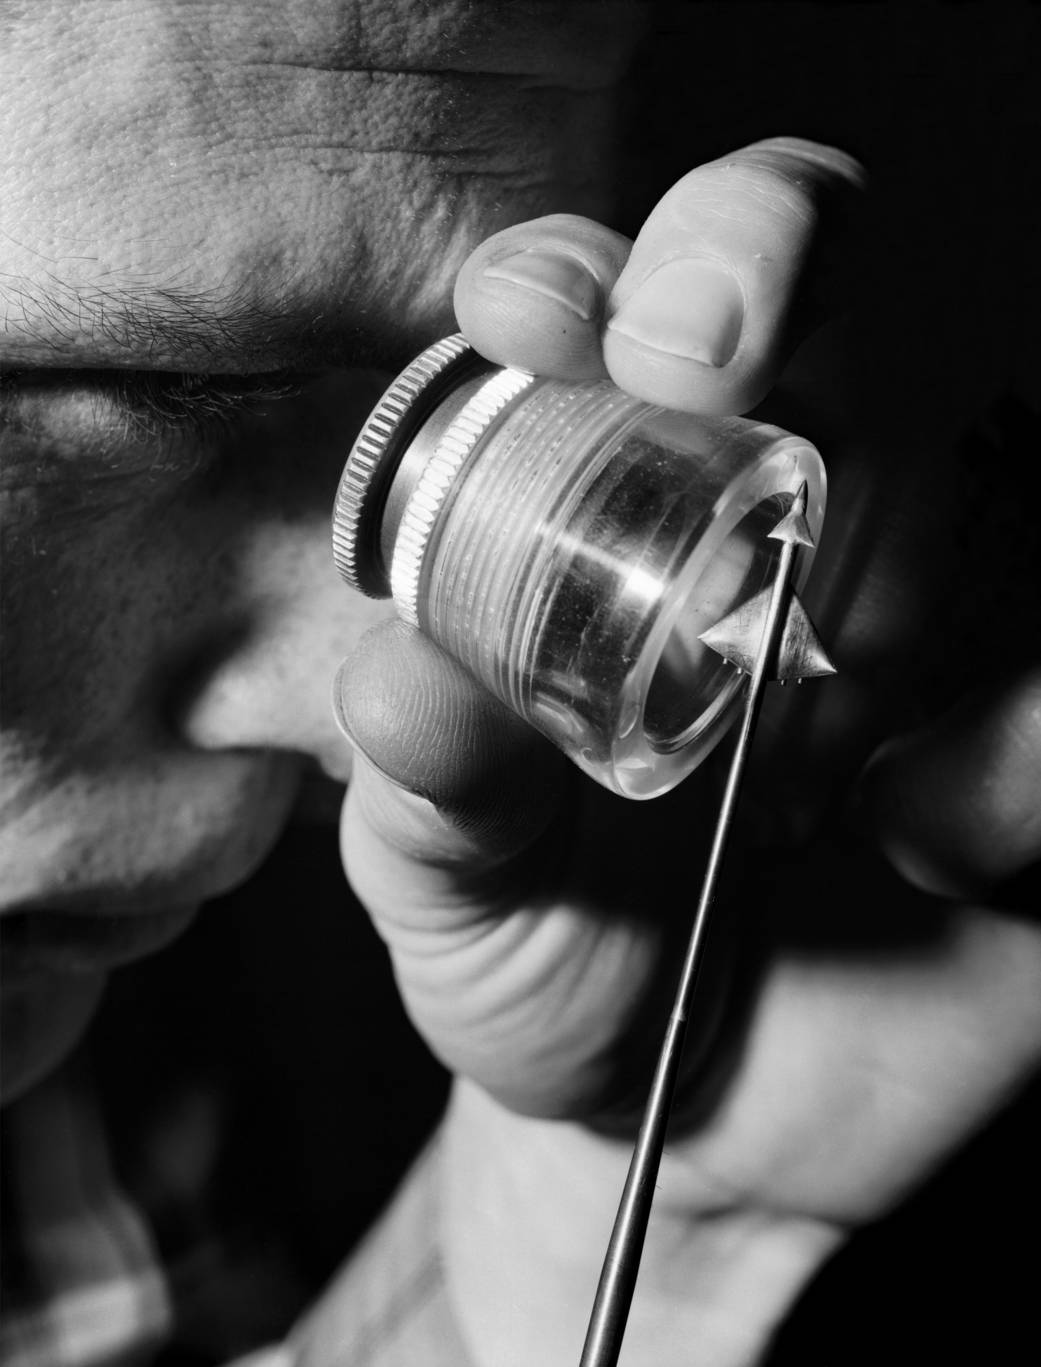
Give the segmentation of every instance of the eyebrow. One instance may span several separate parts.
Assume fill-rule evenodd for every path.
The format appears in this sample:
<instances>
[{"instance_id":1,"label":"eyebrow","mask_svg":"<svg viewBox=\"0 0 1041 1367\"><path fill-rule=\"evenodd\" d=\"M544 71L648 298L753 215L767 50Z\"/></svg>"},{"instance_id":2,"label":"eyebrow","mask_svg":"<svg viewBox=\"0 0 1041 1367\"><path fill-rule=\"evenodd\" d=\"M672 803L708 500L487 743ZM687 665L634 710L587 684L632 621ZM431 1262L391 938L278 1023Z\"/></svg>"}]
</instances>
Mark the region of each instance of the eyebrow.
<instances>
[{"instance_id":1,"label":"eyebrow","mask_svg":"<svg viewBox=\"0 0 1041 1367\"><path fill-rule=\"evenodd\" d=\"M0 273L0 299L4 332L15 353L11 366L160 368L242 373L308 366L384 365L397 363L400 353L390 340L335 327L318 311L305 318L262 308L255 301L216 291L191 291L145 281L73 286L52 275L33 281Z\"/></svg>"}]
</instances>

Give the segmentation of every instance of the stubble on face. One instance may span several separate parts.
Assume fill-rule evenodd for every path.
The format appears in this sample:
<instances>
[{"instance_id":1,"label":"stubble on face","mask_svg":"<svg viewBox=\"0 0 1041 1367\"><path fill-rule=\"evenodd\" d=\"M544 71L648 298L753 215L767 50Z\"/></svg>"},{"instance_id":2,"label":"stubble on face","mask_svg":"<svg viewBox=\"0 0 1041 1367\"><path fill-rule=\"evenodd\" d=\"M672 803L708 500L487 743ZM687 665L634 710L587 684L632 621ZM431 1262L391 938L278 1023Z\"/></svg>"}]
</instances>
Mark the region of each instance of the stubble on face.
<instances>
[{"instance_id":1,"label":"stubble on face","mask_svg":"<svg viewBox=\"0 0 1041 1367\"><path fill-rule=\"evenodd\" d=\"M17 544L2 644L18 691L5 699L3 851L12 859L3 907L32 931L33 955L87 954L115 908L158 948L167 923L138 914L209 896L242 878L270 846L291 802L299 738L280 736L276 724L232 743L176 733L168 689L203 649L230 641L280 595L298 626L302 602L320 619L333 594L306 577L325 564L330 470L352 437L344 423L357 366L394 366L453 324L449 302L456 269L476 242L510 223L551 211L604 214L609 196L612 108L640 6L584 0L500 4L459 0L216 0L185 6L162 0L40 0L0 10L0 231L0 373L30 371L27 426L9 425L4 522ZM282 407L293 442L267 434L238 466L217 452L125 439L103 420L112 376L174 371L245 377L287 368L343 375L335 442L327 440L312 395ZM41 971L34 961L4 1002L7 1081L24 1086L65 1052L94 1009L101 972ZM365 615L336 608L319 650L301 627L291 653L314 660L348 646ZM99 951L100 967L129 953L122 940ZM242 488L226 471L249 471Z\"/></svg>"}]
</instances>

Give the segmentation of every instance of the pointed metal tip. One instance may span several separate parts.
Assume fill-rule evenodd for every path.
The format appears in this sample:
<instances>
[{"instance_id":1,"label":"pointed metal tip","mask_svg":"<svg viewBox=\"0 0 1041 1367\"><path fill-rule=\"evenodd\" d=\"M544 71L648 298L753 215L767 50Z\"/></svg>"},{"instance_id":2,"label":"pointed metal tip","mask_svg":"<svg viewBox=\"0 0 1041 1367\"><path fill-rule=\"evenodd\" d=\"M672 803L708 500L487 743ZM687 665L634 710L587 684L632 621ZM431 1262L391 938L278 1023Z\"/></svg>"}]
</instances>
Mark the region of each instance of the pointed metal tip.
<instances>
[{"instance_id":1,"label":"pointed metal tip","mask_svg":"<svg viewBox=\"0 0 1041 1367\"><path fill-rule=\"evenodd\" d=\"M805 517L808 498L808 484L804 480L793 497L792 503L788 511L768 534L769 538L785 542L804 545L812 548L816 544Z\"/></svg>"},{"instance_id":2,"label":"pointed metal tip","mask_svg":"<svg viewBox=\"0 0 1041 1367\"><path fill-rule=\"evenodd\" d=\"M698 636L702 642L746 673L752 674L762 642L772 589L766 588ZM770 678L781 680L828 676L837 672L798 596L792 591L783 634L778 651L776 664Z\"/></svg>"}]
</instances>

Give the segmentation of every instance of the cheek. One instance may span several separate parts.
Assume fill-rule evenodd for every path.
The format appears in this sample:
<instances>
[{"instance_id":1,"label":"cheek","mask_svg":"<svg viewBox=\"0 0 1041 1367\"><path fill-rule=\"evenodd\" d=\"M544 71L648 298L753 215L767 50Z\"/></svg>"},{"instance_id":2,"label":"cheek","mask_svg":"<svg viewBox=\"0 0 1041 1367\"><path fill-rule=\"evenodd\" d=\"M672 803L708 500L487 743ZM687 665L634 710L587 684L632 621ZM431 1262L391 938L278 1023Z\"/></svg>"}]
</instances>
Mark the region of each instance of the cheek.
<instances>
[{"instance_id":1,"label":"cheek","mask_svg":"<svg viewBox=\"0 0 1041 1367\"><path fill-rule=\"evenodd\" d=\"M30 518L20 518L7 539L2 649L5 680L5 731L30 752L72 755L109 743L114 735L154 730L158 721L149 709L149 675L164 668L187 619L199 610L205 576L218 594L222 575L204 524L192 528L184 497L143 493L138 487L112 492L106 504L83 506L75 515L42 497Z\"/></svg>"},{"instance_id":2,"label":"cheek","mask_svg":"<svg viewBox=\"0 0 1041 1367\"><path fill-rule=\"evenodd\" d=\"M292 803L301 755L310 756L332 776L345 778L344 745L333 720L330 692L334 670L365 628L389 609L347 592L332 564L329 524L332 499L353 425L347 420L355 397L330 394L328 423L314 401L288 406L283 417L264 417L263 436L162 480L156 472L82 483L64 499L42 484L5 519L4 728L0 750L6 803L0 827L0 863L14 855L14 873L0 890L0 902L25 907L99 896L134 901L198 901L237 883L271 847Z\"/></svg>"},{"instance_id":3,"label":"cheek","mask_svg":"<svg viewBox=\"0 0 1041 1367\"><path fill-rule=\"evenodd\" d=\"M250 602L240 578L252 520L236 511L238 504L186 484L92 510L77 519L41 516L31 528L23 518L6 577L10 586L4 621L5 709L0 763L4 770L5 807L0 826L0 863L6 871L0 899L8 908L109 904L129 907L195 903L238 883L258 863L277 837L295 790L298 762L289 756L231 750L207 756L195 751L175 729L176 701L205 641L246 631Z\"/></svg>"}]
</instances>

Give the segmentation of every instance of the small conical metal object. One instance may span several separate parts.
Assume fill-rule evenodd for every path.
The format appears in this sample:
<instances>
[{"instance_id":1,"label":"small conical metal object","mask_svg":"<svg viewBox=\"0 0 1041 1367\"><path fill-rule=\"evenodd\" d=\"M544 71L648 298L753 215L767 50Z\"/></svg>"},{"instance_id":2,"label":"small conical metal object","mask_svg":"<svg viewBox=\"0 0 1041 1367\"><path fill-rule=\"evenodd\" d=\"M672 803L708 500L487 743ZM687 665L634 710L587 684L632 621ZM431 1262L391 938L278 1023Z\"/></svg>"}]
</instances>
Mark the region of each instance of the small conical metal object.
<instances>
[{"instance_id":1,"label":"small conical metal object","mask_svg":"<svg viewBox=\"0 0 1041 1367\"><path fill-rule=\"evenodd\" d=\"M836 671L809 616L796 593L791 591L783 632L775 659L768 663L767 678L782 681L832 675ZM747 674L753 673L773 589L767 587L701 634L699 639Z\"/></svg>"},{"instance_id":2,"label":"small conical metal object","mask_svg":"<svg viewBox=\"0 0 1041 1367\"><path fill-rule=\"evenodd\" d=\"M765 685L769 678L799 678L802 667L816 677L835 672L808 618L790 587L798 547L814 545L805 518L807 488L805 482L796 494L790 509L769 535L782 543L773 585L702 635L701 639L751 676L740 728L728 774L680 980L604 1262L581 1357L581 1367L615 1367L621 1347L641 1257L689 1017L706 941L708 923Z\"/></svg>"}]
</instances>

